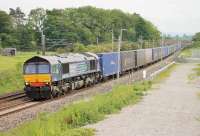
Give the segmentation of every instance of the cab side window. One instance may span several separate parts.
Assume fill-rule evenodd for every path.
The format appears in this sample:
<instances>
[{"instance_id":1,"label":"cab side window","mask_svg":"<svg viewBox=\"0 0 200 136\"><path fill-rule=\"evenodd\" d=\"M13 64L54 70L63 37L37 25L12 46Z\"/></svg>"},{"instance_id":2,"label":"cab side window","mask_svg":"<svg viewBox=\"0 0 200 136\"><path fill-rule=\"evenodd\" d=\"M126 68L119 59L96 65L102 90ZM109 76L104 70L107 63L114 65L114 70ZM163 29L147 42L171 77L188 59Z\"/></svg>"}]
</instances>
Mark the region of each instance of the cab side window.
<instances>
[{"instance_id":1,"label":"cab side window","mask_svg":"<svg viewBox=\"0 0 200 136\"><path fill-rule=\"evenodd\" d=\"M66 64L62 64L62 68L63 74L65 74L69 73L69 63L64 63Z\"/></svg>"},{"instance_id":2,"label":"cab side window","mask_svg":"<svg viewBox=\"0 0 200 136\"><path fill-rule=\"evenodd\" d=\"M95 60L91 60L90 63L90 70L95 70L96 68L96 61Z\"/></svg>"},{"instance_id":3,"label":"cab side window","mask_svg":"<svg viewBox=\"0 0 200 136\"><path fill-rule=\"evenodd\" d=\"M52 68L52 73L57 74L59 74L59 69L58 65L53 65Z\"/></svg>"}]
</instances>

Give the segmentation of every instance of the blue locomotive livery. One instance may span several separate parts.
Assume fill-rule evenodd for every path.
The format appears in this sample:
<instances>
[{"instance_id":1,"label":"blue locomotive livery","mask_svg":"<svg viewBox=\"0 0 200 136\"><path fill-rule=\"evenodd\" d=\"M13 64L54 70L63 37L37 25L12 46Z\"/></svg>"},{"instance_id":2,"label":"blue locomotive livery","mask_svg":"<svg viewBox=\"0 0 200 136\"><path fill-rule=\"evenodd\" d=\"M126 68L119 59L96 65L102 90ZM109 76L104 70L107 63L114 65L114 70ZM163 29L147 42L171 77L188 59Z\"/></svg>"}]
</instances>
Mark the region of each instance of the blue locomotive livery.
<instances>
[{"instance_id":1,"label":"blue locomotive livery","mask_svg":"<svg viewBox=\"0 0 200 136\"><path fill-rule=\"evenodd\" d=\"M182 49L181 45L171 45L171 46L143 49L126 51L116 52L100 53L96 54L88 52L84 53L70 53L52 56L36 56L29 59L24 63L24 77L25 85L24 89L27 96L31 98L36 100L41 99L47 99L61 95L67 93L68 91L78 89L84 87L90 86L99 82L111 76L115 76L119 71L121 75L122 74L128 71L131 71L150 64L154 63L171 55L177 51Z\"/></svg>"}]
</instances>

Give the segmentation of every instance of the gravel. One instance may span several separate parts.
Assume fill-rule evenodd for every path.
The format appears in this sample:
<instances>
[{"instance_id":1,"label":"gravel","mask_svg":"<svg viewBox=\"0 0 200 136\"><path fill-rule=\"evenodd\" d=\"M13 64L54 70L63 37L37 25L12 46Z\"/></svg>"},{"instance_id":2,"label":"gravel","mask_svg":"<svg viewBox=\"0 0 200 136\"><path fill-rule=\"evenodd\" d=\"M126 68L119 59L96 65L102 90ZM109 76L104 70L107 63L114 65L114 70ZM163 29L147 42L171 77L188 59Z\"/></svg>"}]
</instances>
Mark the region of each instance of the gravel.
<instances>
[{"instance_id":1,"label":"gravel","mask_svg":"<svg viewBox=\"0 0 200 136\"><path fill-rule=\"evenodd\" d=\"M77 93L73 94L72 94L61 99L55 100L41 105L24 110L4 117L0 118L0 131L6 131L10 129L14 128L25 122L29 121L36 118L40 113L45 112L50 113L58 111L59 109L68 104L81 100L88 99L95 95L100 93L104 93L110 91L114 85L118 84L131 83L136 80L138 80L142 78L143 69L138 71L132 74L121 77L119 80L113 80L103 83L102 83L91 88L85 89L83 90L85 91L77 91ZM145 68L147 72L147 76L149 76L152 72L156 71L167 64L168 64L173 60L176 55L171 57L170 57L162 62L158 63L148 67L149 68Z\"/></svg>"},{"instance_id":2,"label":"gravel","mask_svg":"<svg viewBox=\"0 0 200 136\"><path fill-rule=\"evenodd\" d=\"M162 82L158 87L154 88L152 92L151 90L149 95L145 96L143 100L139 103L135 105L124 108L120 113L108 116L108 118L96 124L86 126L88 127L96 129L96 135L99 136L200 136L200 99L197 94L200 92L199 88L196 85L188 83L188 76L192 71L195 66L194 64L179 64L176 69L166 81Z\"/></svg>"}]
</instances>

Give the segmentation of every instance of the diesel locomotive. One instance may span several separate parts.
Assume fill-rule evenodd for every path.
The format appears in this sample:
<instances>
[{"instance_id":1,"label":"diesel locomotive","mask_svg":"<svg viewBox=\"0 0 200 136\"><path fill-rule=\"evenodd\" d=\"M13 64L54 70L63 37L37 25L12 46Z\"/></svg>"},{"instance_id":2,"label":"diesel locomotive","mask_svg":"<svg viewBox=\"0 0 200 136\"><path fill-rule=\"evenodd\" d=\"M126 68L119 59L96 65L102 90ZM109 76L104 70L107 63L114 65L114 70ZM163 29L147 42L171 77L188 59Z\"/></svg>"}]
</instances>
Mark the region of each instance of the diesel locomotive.
<instances>
[{"instance_id":1,"label":"diesel locomotive","mask_svg":"<svg viewBox=\"0 0 200 136\"><path fill-rule=\"evenodd\" d=\"M119 70L121 74L128 71L156 62L167 57L171 55L177 51L181 50L181 45L172 45L170 46L135 50L127 51L123 51L119 54L116 52L100 53L96 54L88 52L84 53L70 53L58 55L50 56L35 56L31 58L24 62L24 77L25 85L24 89L27 96L35 100L44 99L49 99L53 97L67 93L68 91L78 89L84 87L90 86L99 82L109 77L116 75Z\"/></svg>"},{"instance_id":2,"label":"diesel locomotive","mask_svg":"<svg viewBox=\"0 0 200 136\"><path fill-rule=\"evenodd\" d=\"M98 82L98 81L100 74L100 69L98 61L98 57L96 54L90 53L74 54L68 53L70 54L66 54L54 56L36 56L29 59L24 63L24 73L25 87L25 91L28 97L35 99L49 98L58 96L58 95L66 93L71 90L78 89L84 86L88 86Z\"/></svg>"}]
</instances>

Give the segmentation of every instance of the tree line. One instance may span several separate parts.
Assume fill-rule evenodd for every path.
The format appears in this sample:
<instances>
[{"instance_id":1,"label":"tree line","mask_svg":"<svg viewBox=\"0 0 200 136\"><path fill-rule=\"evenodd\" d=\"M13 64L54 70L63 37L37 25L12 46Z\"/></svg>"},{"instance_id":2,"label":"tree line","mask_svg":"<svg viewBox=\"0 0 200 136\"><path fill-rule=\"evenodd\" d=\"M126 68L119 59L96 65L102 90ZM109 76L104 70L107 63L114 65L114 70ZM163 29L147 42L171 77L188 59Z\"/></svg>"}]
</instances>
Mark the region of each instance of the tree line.
<instances>
[{"instance_id":1,"label":"tree line","mask_svg":"<svg viewBox=\"0 0 200 136\"><path fill-rule=\"evenodd\" d=\"M60 46L60 47L70 45L75 43L79 43L84 46L93 45L100 43L111 43L112 35L115 41L117 40L120 33L121 29L127 29L123 34L123 40L125 41L136 42L140 40L153 40L158 41L160 38L160 33L158 29L150 22L142 17L138 14L134 13L134 14L125 13L120 10L108 10L87 6L86 7L61 9L45 10L42 8L32 9L27 16L18 6L16 9L10 9L9 14L4 11L0 11L0 46L4 48L5 47L15 47L20 50L33 50L40 49L41 45L41 34L44 34L46 38L46 43L49 47L48 48L52 50Z\"/></svg>"}]
</instances>

